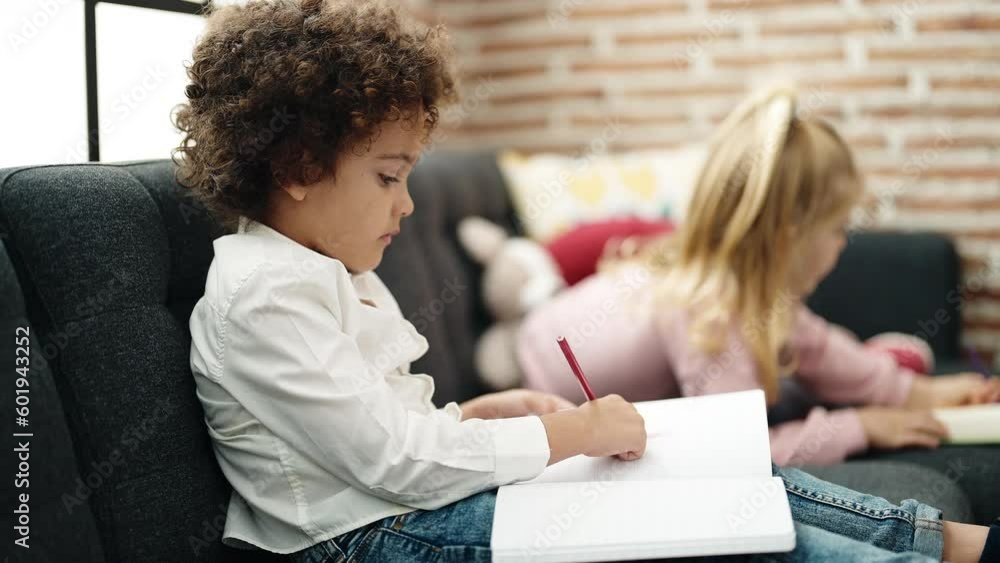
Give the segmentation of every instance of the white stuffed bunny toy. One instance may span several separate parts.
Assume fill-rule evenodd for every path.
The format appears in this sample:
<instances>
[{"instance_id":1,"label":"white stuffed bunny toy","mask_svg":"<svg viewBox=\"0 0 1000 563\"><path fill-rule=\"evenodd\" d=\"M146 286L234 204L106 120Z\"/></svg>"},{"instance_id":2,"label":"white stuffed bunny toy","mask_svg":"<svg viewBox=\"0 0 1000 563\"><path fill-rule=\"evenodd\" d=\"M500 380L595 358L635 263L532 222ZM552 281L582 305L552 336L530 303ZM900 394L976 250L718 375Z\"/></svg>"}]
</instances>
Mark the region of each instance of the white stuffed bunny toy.
<instances>
[{"instance_id":1,"label":"white stuffed bunny toy","mask_svg":"<svg viewBox=\"0 0 1000 563\"><path fill-rule=\"evenodd\" d=\"M535 306L545 302L566 286L558 266L550 254L542 245L523 237L510 237L503 228L481 217L469 217L460 222L457 229L458 239L470 256L484 267L481 289L485 304L496 322L487 329L477 342L474 361L479 375L491 389L500 390L517 387L521 384L522 374L516 356L516 336L522 320Z\"/></svg>"}]
</instances>

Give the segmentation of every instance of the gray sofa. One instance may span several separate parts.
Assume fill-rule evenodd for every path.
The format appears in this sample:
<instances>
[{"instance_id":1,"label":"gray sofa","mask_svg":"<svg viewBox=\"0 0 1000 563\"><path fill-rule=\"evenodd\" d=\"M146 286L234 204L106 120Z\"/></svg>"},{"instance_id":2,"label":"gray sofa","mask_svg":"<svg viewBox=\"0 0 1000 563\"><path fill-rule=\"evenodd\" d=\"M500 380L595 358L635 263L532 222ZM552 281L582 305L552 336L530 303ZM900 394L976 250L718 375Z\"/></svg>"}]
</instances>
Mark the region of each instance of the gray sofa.
<instances>
[{"instance_id":1,"label":"gray sofa","mask_svg":"<svg viewBox=\"0 0 1000 563\"><path fill-rule=\"evenodd\" d=\"M269 561L275 557L226 549L219 542L230 491L214 460L189 369L188 316L203 290L214 239L224 233L197 204L184 197L174 182L172 162L163 160L131 163L37 166L0 170L0 268L2 359L13 364L15 327L30 327L30 411L28 427L15 427L10 411L1 419L6 451L14 449L13 432L30 432L30 489L18 489L6 478L1 493L5 507L13 507L18 494L30 492L30 550L11 549L11 561L92 562ZM471 359L474 341L490 320L479 299L479 270L460 249L453 233L459 218L476 213L516 230L504 184L492 154L438 154L422 160L410 181L416 211L378 269L408 315L430 342L430 352L413 367L436 378L438 404L482 393ZM897 501L926 491L951 519L969 520L974 517L960 481L928 468L880 461L825 469L831 480ZM855 284L873 271L852 270L844 274L850 282L828 283L818 296L837 313L837 300L846 298L876 311L901 295L853 294ZM861 235L852 243L843 264L855 269L852 255L897 254L872 235ZM934 345L941 353L956 355L958 322L945 328ZM931 275L941 287L954 283L957 267ZM853 326L855 330L909 329L908 320L897 318L897 326ZM15 403L11 378L0 389L0 403ZM937 301L934 289L919 292L921 307ZM457 299L440 307L445 288L459 288ZM4 530L15 526L11 509L3 510ZM920 318L926 314L900 301L897 305ZM16 472L12 456L5 456L9 476Z\"/></svg>"}]
</instances>

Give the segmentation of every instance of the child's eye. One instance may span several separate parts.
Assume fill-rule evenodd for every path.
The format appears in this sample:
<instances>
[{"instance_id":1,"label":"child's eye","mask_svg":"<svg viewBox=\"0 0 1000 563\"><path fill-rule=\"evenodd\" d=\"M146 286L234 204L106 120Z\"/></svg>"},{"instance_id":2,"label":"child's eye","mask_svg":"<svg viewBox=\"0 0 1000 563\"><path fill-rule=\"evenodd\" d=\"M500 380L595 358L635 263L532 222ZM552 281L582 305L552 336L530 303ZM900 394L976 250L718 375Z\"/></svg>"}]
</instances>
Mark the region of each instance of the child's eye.
<instances>
[{"instance_id":1,"label":"child's eye","mask_svg":"<svg viewBox=\"0 0 1000 563\"><path fill-rule=\"evenodd\" d=\"M398 182L399 180L398 178L390 176L383 174L379 174L379 179L383 185L387 185Z\"/></svg>"}]
</instances>

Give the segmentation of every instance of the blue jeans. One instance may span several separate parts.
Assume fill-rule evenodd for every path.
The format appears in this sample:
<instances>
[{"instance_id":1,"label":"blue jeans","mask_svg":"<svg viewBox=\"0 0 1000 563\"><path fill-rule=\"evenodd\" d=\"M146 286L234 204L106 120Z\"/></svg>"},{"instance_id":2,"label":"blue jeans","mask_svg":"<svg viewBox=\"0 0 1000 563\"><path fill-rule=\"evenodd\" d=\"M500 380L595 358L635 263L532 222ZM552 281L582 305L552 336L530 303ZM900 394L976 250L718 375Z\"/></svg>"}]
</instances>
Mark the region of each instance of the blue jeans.
<instances>
[{"instance_id":1,"label":"blue jeans","mask_svg":"<svg viewBox=\"0 0 1000 563\"><path fill-rule=\"evenodd\" d=\"M899 507L881 498L861 493L820 480L797 469L772 466L774 475L783 478L795 525L797 548L787 553L672 559L668 561L729 562L824 562L940 561L943 549L942 516L939 510L913 500L904 500ZM489 544L497 491L493 490L480 493L433 511L420 510L382 520L312 546L291 556L294 563L421 563L426 562L489 563L491 559Z\"/></svg>"}]
</instances>

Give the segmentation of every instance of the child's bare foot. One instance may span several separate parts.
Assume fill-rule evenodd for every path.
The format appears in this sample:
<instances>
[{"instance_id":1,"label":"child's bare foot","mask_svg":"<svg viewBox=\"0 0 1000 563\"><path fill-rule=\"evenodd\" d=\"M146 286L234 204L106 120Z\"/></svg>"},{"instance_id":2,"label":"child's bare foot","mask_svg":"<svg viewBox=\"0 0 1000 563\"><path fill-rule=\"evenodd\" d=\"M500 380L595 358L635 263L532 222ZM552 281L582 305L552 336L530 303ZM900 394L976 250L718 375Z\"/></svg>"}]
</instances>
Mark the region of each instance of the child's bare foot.
<instances>
[{"instance_id":1,"label":"child's bare foot","mask_svg":"<svg viewBox=\"0 0 1000 563\"><path fill-rule=\"evenodd\" d=\"M943 525L943 560L957 563L966 562L974 563L979 562L984 554L984 548L990 528L982 526L945 521Z\"/></svg>"}]
</instances>

